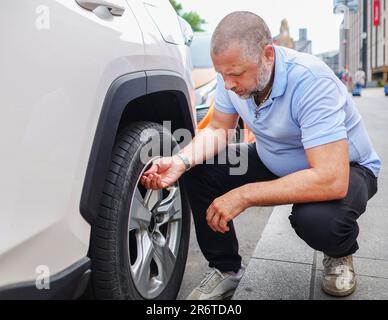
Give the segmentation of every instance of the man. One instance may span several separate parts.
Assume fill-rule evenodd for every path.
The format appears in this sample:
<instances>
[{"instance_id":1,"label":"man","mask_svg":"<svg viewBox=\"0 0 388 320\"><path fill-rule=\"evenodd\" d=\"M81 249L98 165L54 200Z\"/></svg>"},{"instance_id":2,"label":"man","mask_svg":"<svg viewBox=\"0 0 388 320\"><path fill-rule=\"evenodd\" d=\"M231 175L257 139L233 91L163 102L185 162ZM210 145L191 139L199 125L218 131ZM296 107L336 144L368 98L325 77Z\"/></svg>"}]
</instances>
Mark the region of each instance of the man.
<instances>
[{"instance_id":1,"label":"man","mask_svg":"<svg viewBox=\"0 0 388 320\"><path fill-rule=\"evenodd\" d=\"M327 66L315 57L273 45L270 32L265 22L258 16L249 12L234 12L225 17L217 27L212 37L211 54L218 78L214 115L209 126L195 137L192 142L176 155L156 161L140 180L147 188L156 189L165 188L175 182L180 176L186 184L194 219L199 246L212 269L190 295L188 299L223 299L231 296L241 278L243 270L232 220L249 207L294 204L289 220L297 234L311 247L325 253L322 289L333 296L347 296L354 291L356 282L351 256L358 250L357 238L359 230L356 221L365 210L367 202L377 191L377 177L380 167L380 161L371 144L361 118L343 84ZM256 136L256 143L249 145L239 144L236 148L241 155L247 154L248 170L242 175L231 175L229 170L233 165L229 162L222 164L217 162L218 154L225 150L229 136L227 130L235 127L240 115ZM219 142L212 149L204 148L206 141L215 139ZM214 164L202 164L204 160L214 158Z\"/></svg>"},{"instance_id":2,"label":"man","mask_svg":"<svg viewBox=\"0 0 388 320\"><path fill-rule=\"evenodd\" d=\"M351 84L352 80L348 70L348 69L347 65L340 73L340 78L343 83L348 89L348 91L351 87Z\"/></svg>"},{"instance_id":3,"label":"man","mask_svg":"<svg viewBox=\"0 0 388 320\"><path fill-rule=\"evenodd\" d=\"M364 87L365 83L365 73L360 67L355 74L355 83L356 87L360 88Z\"/></svg>"}]
</instances>

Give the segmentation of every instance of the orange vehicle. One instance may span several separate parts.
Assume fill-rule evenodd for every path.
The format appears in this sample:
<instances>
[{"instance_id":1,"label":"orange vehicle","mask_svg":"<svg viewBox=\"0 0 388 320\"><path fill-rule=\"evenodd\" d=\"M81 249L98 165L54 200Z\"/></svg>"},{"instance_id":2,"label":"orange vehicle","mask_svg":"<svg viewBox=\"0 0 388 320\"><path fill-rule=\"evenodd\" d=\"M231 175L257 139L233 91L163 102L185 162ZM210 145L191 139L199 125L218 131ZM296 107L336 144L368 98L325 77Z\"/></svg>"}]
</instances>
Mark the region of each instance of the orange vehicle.
<instances>
[{"instance_id":1,"label":"orange vehicle","mask_svg":"<svg viewBox=\"0 0 388 320\"><path fill-rule=\"evenodd\" d=\"M196 32L190 47L193 65L193 76L195 87L196 102L197 122L197 126L198 130L205 128L209 123L214 111L215 93L217 83L216 79L216 75L210 55L210 48L211 34L202 32ZM247 143L255 141L255 136L249 129L241 118L240 118L238 122L236 134L236 142L247 142Z\"/></svg>"}]
</instances>

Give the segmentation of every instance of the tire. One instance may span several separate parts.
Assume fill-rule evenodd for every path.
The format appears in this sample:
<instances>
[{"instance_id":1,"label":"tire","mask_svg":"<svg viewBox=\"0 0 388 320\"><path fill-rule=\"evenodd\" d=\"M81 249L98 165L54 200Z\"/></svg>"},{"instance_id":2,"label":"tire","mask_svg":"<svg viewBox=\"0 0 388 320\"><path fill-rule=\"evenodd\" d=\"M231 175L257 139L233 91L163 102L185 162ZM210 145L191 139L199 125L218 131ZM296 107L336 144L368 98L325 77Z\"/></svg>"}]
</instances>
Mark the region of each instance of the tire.
<instances>
[{"instance_id":1,"label":"tire","mask_svg":"<svg viewBox=\"0 0 388 320\"><path fill-rule=\"evenodd\" d=\"M155 157L171 155L171 150L162 150L161 145L164 138L171 142L172 149L177 146L177 142L167 130L158 124L150 122L138 122L127 127L116 141L112 156L111 166L107 176L99 212L91 231L92 288L94 295L97 299L110 299L153 300L176 299L181 283L186 263L190 233L190 210L184 188L177 182L167 190L157 191L147 190L139 184L139 178ZM146 161L141 161L142 149L158 145L160 148L159 154L146 154Z\"/></svg>"}]
</instances>

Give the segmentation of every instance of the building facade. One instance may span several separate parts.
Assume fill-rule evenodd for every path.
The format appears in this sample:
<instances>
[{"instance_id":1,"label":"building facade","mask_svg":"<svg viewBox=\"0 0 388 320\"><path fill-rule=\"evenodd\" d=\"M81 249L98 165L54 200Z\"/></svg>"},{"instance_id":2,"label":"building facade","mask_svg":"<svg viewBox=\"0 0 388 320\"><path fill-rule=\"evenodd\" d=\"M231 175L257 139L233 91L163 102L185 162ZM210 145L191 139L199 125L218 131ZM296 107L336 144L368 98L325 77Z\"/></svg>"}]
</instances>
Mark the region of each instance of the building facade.
<instances>
[{"instance_id":1,"label":"building facade","mask_svg":"<svg viewBox=\"0 0 388 320\"><path fill-rule=\"evenodd\" d=\"M276 35L273 39L274 44L276 45L294 49L294 41L292 37L290 36L290 32L288 22L285 18L281 21L281 25L279 35Z\"/></svg>"},{"instance_id":2,"label":"building facade","mask_svg":"<svg viewBox=\"0 0 388 320\"><path fill-rule=\"evenodd\" d=\"M388 82L388 23L387 25L388 15L387 0L379 0L380 11L380 15L377 26L374 25L374 17L373 12L375 10L372 1L362 0L368 3L368 57L369 62L368 75L370 80L381 81L386 85Z\"/></svg>"},{"instance_id":3,"label":"building facade","mask_svg":"<svg viewBox=\"0 0 388 320\"><path fill-rule=\"evenodd\" d=\"M288 22L285 18L281 22L280 30L279 34L274 37L273 41L275 45L281 46L296 50L302 52L312 54L312 41L307 39L307 28L299 29L299 39L296 41L291 37Z\"/></svg>"},{"instance_id":4,"label":"building facade","mask_svg":"<svg viewBox=\"0 0 388 320\"><path fill-rule=\"evenodd\" d=\"M332 51L319 54L315 55L322 60L332 69L334 73L338 74L340 70L339 65L339 52L338 50L336 51Z\"/></svg>"},{"instance_id":5,"label":"building facade","mask_svg":"<svg viewBox=\"0 0 388 320\"><path fill-rule=\"evenodd\" d=\"M305 28L301 28L303 29L299 29L299 40L295 41L294 47L296 51L312 54L312 44L311 40L308 40L307 35L307 29Z\"/></svg>"},{"instance_id":6,"label":"building facade","mask_svg":"<svg viewBox=\"0 0 388 320\"><path fill-rule=\"evenodd\" d=\"M360 68L364 70L369 84L384 84L388 83L388 15L387 0L359 0L358 11L349 13L349 31L342 26L340 32L340 44L339 67L341 69L348 67L350 74L354 77L356 71Z\"/></svg>"}]
</instances>

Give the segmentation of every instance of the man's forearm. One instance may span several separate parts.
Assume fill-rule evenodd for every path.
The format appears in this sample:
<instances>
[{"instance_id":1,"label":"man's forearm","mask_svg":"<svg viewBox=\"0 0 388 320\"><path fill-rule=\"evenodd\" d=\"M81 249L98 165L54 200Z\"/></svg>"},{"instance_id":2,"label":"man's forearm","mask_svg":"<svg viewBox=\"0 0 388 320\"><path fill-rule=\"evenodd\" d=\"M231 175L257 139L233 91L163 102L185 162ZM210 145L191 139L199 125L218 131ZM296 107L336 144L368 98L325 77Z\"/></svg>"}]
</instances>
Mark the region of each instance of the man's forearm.
<instances>
[{"instance_id":1,"label":"man's forearm","mask_svg":"<svg viewBox=\"0 0 388 320\"><path fill-rule=\"evenodd\" d=\"M239 188L241 195L248 204L249 207L254 206L267 206L288 204L327 201L345 198L347 192L347 188L343 183L339 183L335 177L325 177L325 175L318 172L313 169L308 169L299 171L278 179L270 181L253 183L245 185Z\"/></svg>"},{"instance_id":2,"label":"man's forearm","mask_svg":"<svg viewBox=\"0 0 388 320\"><path fill-rule=\"evenodd\" d=\"M179 152L184 153L188 158L192 166L198 165L211 158L225 149L228 141L227 134L225 130L221 129L215 129L209 126L204 129L200 131L188 145Z\"/></svg>"}]
</instances>

